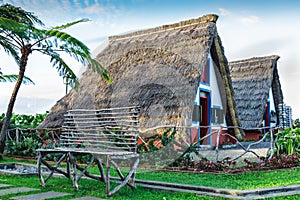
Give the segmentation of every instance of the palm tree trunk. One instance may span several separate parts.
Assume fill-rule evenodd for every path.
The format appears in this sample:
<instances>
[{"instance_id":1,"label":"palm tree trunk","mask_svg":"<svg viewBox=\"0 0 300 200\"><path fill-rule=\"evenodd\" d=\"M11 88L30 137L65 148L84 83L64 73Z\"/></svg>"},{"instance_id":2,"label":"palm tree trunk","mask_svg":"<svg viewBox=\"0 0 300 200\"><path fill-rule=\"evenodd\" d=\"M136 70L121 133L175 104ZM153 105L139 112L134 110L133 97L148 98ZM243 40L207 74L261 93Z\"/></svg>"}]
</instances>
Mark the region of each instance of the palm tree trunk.
<instances>
[{"instance_id":1,"label":"palm tree trunk","mask_svg":"<svg viewBox=\"0 0 300 200\"><path fill-rule=\"evenodd\" d=\"M22 46L24 47L21 49L22 56L21 57L19 68L19 72L18 77L8 105L5 117L3 121L3 124L0 135L0 160L2 160L3 159L2 154L4 153L5 143L7 131L9 127L12 114L14 106L17 96L18 92L23 81L24 76L27 63L29 54L31 53L31 45L27 44L29 45Z\"/></svg>"}]
</instances>

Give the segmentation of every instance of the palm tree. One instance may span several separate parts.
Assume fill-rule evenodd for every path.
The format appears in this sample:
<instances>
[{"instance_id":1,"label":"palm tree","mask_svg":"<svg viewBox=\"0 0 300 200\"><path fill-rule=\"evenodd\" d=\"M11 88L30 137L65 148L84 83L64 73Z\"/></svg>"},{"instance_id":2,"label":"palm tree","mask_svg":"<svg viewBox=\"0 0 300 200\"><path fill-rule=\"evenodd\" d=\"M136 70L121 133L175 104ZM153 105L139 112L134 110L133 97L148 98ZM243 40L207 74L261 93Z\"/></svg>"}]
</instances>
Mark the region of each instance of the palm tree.
<instances>
[{"instance_id":1,"label":"palm tree","mask_svg":"<svg viewBox=\"0 0 300 200\"><path fill-rule=\"evenodd\" d=\"M7 109L0 135L0 154L4 152L6 134L18 92L23 81L26 68L29 56L34 52L37 52L49 56L52 64L57 70L60 76L68 76L70 85L76 88L79 84L77 77L61 56L60 53L64 52L79 62L87 65L100 74L105 79L111 82L111 80L106 70L95 60L91 58L90 49L80 41L62 30L79 23L89 21L86 19L79 20L63 25L54 27L50 29L45 28L44 24L31 12L28 12L19 7L15 7L7 4L0 6L0 47L2 47L6 53L12 56L18 65L19 71L15 85Z\"/></svg>"}]
</instances>

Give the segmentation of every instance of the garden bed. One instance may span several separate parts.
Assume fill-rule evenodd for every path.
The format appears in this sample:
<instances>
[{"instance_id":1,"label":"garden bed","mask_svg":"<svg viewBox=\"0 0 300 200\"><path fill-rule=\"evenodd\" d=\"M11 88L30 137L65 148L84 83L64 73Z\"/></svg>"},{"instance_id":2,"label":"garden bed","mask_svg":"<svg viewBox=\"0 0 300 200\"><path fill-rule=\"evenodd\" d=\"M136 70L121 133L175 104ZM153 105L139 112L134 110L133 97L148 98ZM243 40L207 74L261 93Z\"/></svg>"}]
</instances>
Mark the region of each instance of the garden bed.
<instances>
[{"instance_id":1,"label":"garden bed","mask_svg":"<svg viewBox=\"0 0 300 200\"><path fill-rule=\"evenodd\" d=\"M258 161L251 161L248 159L243 159L241 164L236 161L230 161L229 157L221 161L216 162L203 158L197 161L192 161L188 159L182 161L180 165L175 167L176 166L170 167L164 167L168 171L176 171L194 173L201 173L224 174L241 174L249 172L264 171L299 168L300 166L300 156L296 155L291 156L283 155L275 156L268 160L262 158Z\"/></svg>"},{"instance_id":2,"label":"garden bed","mask_svg":"<svg viewBox=\"0 0 300 200\"><path fill-rule=\"evenodd\" d=\"M217 175L224 174L235 175L233 174L239 175L254 172L268 172L286 170L291 170L295 169L296 170L300 170L300 165L295 165L295 166L287 168L281 168L267 167L263 167L259 169L242 168L238 169L234 169L227 171L209 170L196 170L193 168L185 168L171 167L167 167L163 170L159 170L159 171L172 172L189 173L200 174L208 174Z\"/></svg>"}]
</instances>

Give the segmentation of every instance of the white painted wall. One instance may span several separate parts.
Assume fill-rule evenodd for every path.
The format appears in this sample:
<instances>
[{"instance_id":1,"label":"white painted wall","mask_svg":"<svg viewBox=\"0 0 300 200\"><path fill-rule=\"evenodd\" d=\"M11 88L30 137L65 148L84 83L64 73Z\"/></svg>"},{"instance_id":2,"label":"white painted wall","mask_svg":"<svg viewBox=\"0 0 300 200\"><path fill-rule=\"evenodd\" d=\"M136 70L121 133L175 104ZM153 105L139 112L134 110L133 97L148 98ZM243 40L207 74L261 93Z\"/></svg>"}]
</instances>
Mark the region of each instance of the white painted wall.
<instances>
[{"instance_id":1,"label":"white painted wall","mask_svg":"<svg viewBox=\"0 0 300 200\"><path fill-rule=\"evenodd\" d=\"M270 114L273 110L273 112L276 112L275 108L275 104L274 97L272 92L272 88L270 88L269 92L269 96L268 100L270 103ZM272 123L272 118L271 121L270 126L276 126L276 123ZM278 116L278 113L277 114Z\"/></svg>"},{"instance_id":2,"label":"white painted wall","mask_svg":"<svg viewBox=\"0 0 300 200\"><path fill-rule=\"evenodd\" d=\"M219 89L219 87L217 81L216 72L214 67L213 64L211 57L209 56L210 65L209 63L210 69L210 88L212 92L211 93L211 97L212 107L214 106L221 107L219 108L223 109L222 103L221 96Z\"/></svg>"},{"instance_id":3,"label":"white painted wall","mask_svg":"<svg viewBox=\"0 0 300 200\"><path fill-rule=\"evenodd\" d=\"M268 101L270 102L270 111L273 111L271 110L275 111L275 106L274 99L272 91L272 88L270 88L269 93L269 97Z\"/></svg>"},{"instance_id":4,"label":"white painted wall","mask_svg":"<svg viewBox=\"0 0 300 200\"><path fill-rule=\"evenodd\" d=\"M221 96L219 88L217 81L217 78L215 68L213 64L213 62L210 55L208 56L209 64L209 81L210 79L209 85L200 83L199 86L195 100L195 104L200 105L200 95L199 93L200 89L207 91L210 91L211 99L211 108L216 107L221 108L219 109L223 109L224 113L225 111L222 104ZM225 116L224 117L224 125L226 125ZM218 71L217 73L219 73Z\"/></svg>"}]
</instances>

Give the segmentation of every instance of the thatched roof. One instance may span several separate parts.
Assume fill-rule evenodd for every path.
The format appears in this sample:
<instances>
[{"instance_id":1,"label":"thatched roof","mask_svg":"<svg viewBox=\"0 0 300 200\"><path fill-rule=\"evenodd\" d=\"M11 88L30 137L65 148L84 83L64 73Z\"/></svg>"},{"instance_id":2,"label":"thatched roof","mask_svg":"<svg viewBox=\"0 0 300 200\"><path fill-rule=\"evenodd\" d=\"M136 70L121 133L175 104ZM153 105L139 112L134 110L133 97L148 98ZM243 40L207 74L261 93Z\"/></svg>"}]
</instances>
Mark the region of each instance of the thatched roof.
<instances>
[{"instance_id":1,"label":"thatched roof","mask_svg":"<svg viewBox=\"0 0 300 200\"><path fill-rule=\"evenodd\" d=\"M135 32L123 35L113 36L109 37L109 42L105 49L95 57L108 71L113 81L111 85L101 79L99 75L89 70L84 73L80 81L80 87L77 91L73 90L54 105L49 115L40 127L54 127L61 126L62 122L62 115L67 109L80 108L90 108L97 109L105 107L114 107L134 105L138 105L142 107L140 120L143 127L150 127L169 124L180 125L184 125L190 122L196 94L200 79L203 69L207 62L208 55L211 51L213 60L217 64L219 69L223 69L221 73L222 77L229 77L229 72L226 59L216 28L217 15L207 15L202 17L159 27ZM229 91L233 90L228 80L225 84Z\"/></svg>"},{"instance_id":2,"label":"thatched roof","mask_svg":"<svg viewBox=\"0 0 300 200\"><path fill-rule=\"evenodd\" d=\"M266 105L269 95L270 88L272 90L276 111L278 114L278 104L283 103L283 96L282 92L277 68L277 61L279 58L279 56L273 55L274 56L260 57L256 57L244 60L229 62L229 66L231 74L232 84L234 91L234 97L236 104L236 110L242 127L246 129L256 128L260 127L264 116Z\"/></svg>"}]
</instances>

